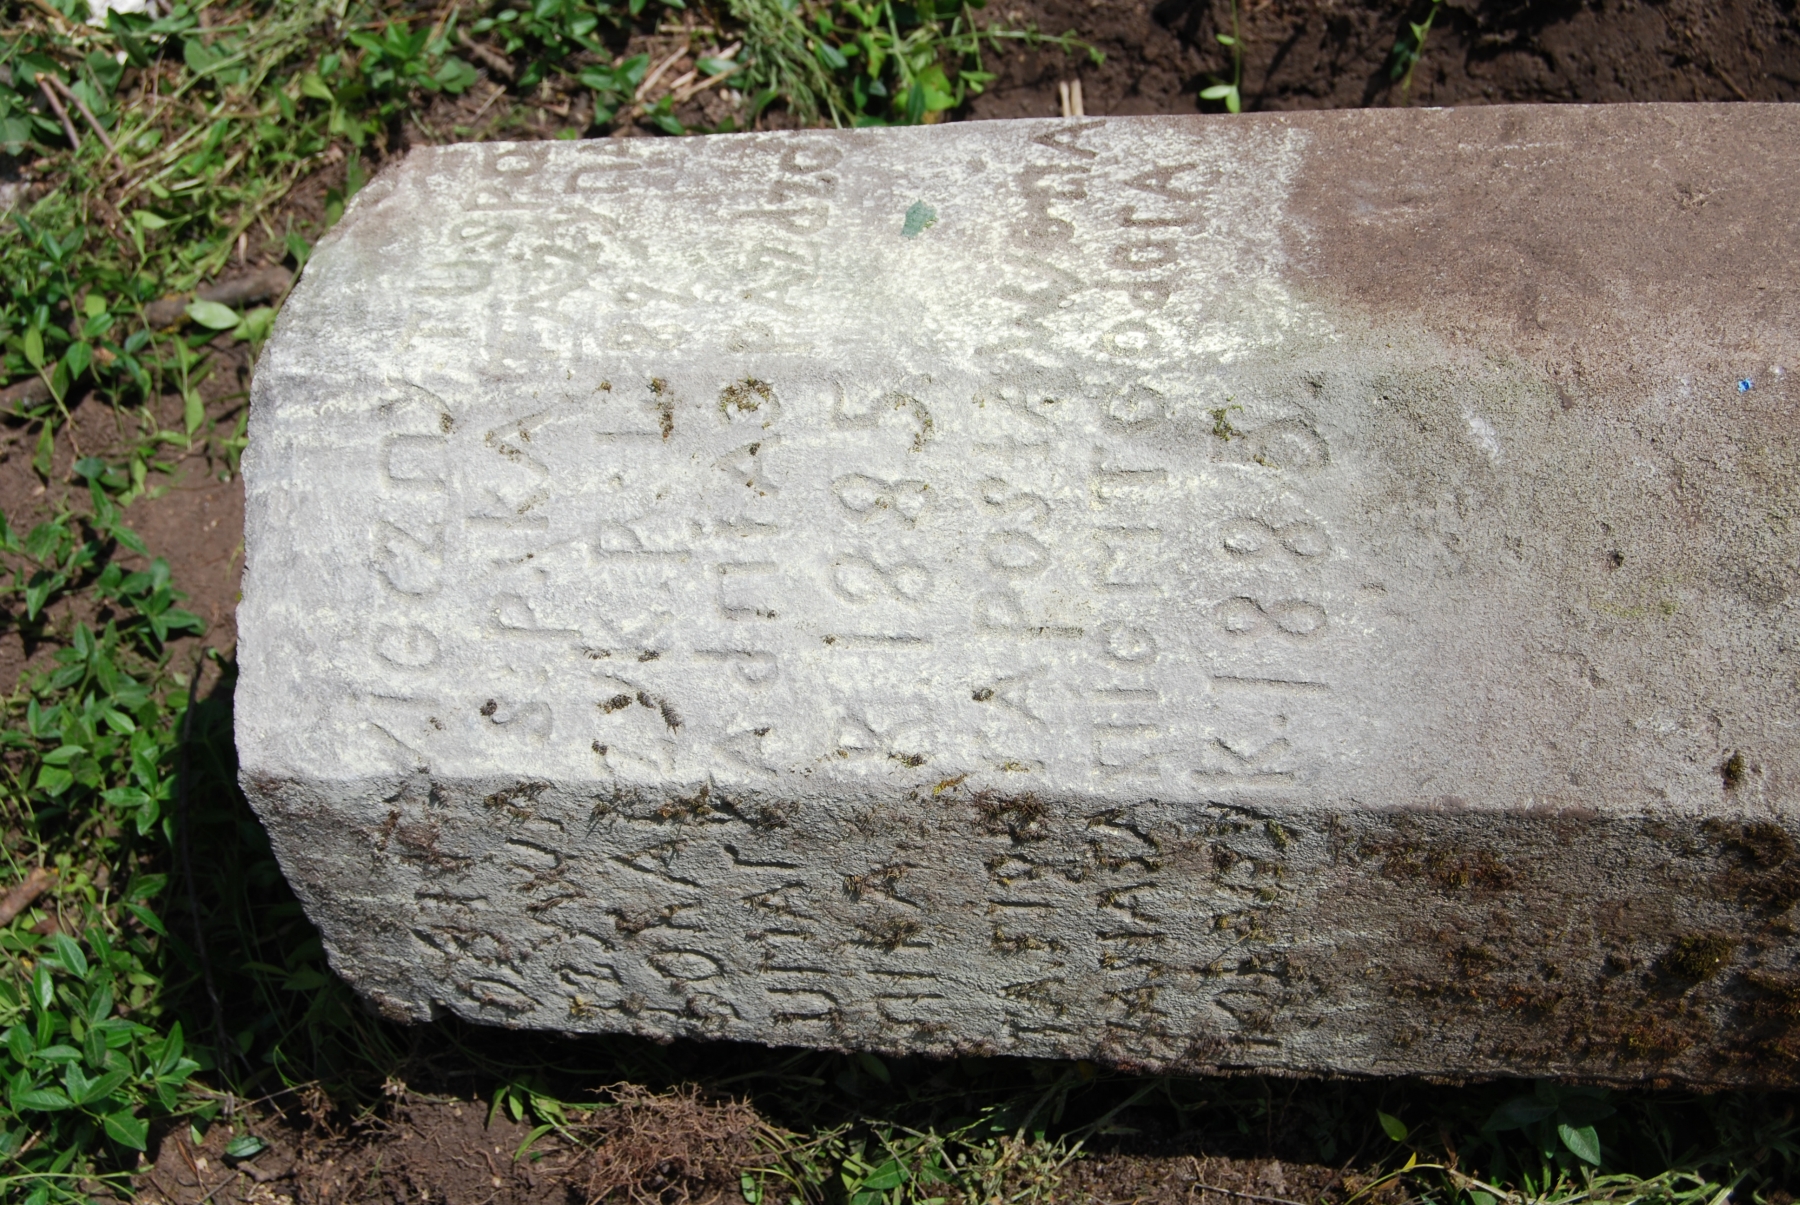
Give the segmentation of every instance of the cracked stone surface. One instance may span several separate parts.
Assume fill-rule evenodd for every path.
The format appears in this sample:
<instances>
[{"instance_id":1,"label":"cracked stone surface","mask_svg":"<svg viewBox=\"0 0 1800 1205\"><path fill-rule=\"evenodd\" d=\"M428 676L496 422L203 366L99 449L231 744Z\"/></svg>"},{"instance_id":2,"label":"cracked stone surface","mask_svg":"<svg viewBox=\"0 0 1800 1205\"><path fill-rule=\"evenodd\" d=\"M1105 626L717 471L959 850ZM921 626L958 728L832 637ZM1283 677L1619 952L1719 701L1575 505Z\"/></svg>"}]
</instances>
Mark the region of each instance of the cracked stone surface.
<instances>
[{"instance_id":1,"label":"cracked stone surface","mask_svg":"<svg viewBox=\"0 0 1800 1205\"><path fill-rule=\"evenodd\" d=\"M308 264L259 367L253 394L237 719L242 781L339 972L390 1017L894 1051L1088 1057L1138 1067L1791 1083L1800 1055L1799 834L1800 462L1795 433L1800 116L1775 105L1499 109L980 123L918 129L422 148L368 186Z\"/></svg>"}]
</instances>

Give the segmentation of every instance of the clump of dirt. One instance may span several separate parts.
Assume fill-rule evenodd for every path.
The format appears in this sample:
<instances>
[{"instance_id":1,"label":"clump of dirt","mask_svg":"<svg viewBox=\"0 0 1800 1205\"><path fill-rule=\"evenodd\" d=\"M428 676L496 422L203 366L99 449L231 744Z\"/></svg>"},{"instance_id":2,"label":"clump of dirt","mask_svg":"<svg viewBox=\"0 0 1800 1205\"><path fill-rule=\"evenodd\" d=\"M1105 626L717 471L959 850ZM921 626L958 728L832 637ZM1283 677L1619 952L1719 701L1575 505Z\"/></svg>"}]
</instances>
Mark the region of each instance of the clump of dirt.
<instances>
[{"instance_id":1,"label":"clump of dirt","mask_svg":"<svg viewBox=\"0 0 1800 1205\"><path fill-rule=\"evenodd\" d=\"M1336 1205L1354 1198L1375 1205L1386 1205L1407 1195L1397 1181L1372 1186L1371 1178L1338 1168L1272 1159L1249 1159L1214 1156L1116 1156L1103 1154L1074 1164L1066 1171L1063 1183L1070 1199L1096 1205L1176 1205L1246 1205L1253 1202L1310 1202L1316 1205Z\"/></svg>"},{"instance_id":2,"label":"clump of dirt","mask_svg":"<svg viewBox=\"0 0 1800 1205\"><path fill-rule=\"evenodd\" d=\"M1036 842L1049 835L1046 823L1047 809L1035 793L1028 792L1017 795L1003 795L991 790L981 790L973 795L972 802L980 818L984 831L992 835L1007 835L1016 843Z\"/></svg>"},{"instance_id":3,"label":"clump of dirt","mask_svg":"<svg viewBox=\"0 0 1800 1205\"><path fill-rule=\"evenodd\" d=\"M579 1197L570 1191L569 1175L581 1154L559 1139L540 1140L524 1159L513 1158L531 1131L503 1114L488 1120L488 1107L477 1101L402 1097L380 1113L341 1127L328 1112L239 1116L234 1123L215 1122L198 1144L184 1125L163 1137L154 1164L138 1176L139 1200L150 1205L197 1205L204 1200L231 1205L345 1205L350 1202L407 1200L491 1203L495 1205L558 1205ZM253 1155L239 1159L226 1154L229 1143L248 1136L267 1144Z\"/></svg>"},{"instance_id":4,"label":"clump of dirt","mask_svg":"<svg viewBox=\"0 0 1800 1205\"><path fill-rule=\"evenodd\" d=\"M642 1086L622 1082L608 1090L613 1107L594 1113L582 1132L595 1143L592 1153L585 1161L587 1202L655 1202L659 1205L717 1200L728 1191L737 1191L742 1171L768 1160L755 1141L765 1123L749 1106L737 1101L708 1102L692 1087L659 1095Z\"/></svg>"},{"instance_id":5,"label":"clump of dirt","mask_svg":"<svg viewBox=\"0 0 1800 1205\"><path fill-rule=\"evenodd\" d=\"M137 1175L138 1199L148 1205L350 1205L355 1202L437 1202L491 1205L688 1205L722 1201L739 1190L741 1172L766 1161L756 1137L767 1128L753 1109L737 1101L707 1101L692 1087L658 1094L638 1085L620 1084L610 1090L611 1103L578 1121L565 1135L551 1132L528 1144L533 1128L477 1100L397 1094L387 1108L342 1125L321 1098L300 1101L284 1112L253 1112L213 1124L198 1144L185 1124L171 1130L161 1139L155 1162ZM240 1158L228 1152L258 1148Z\"/></svg>"},{"instance_id":6,"label":"clump of dirt","mask_svg":"<svg viewBox=\"0 0 1800 1205\"><path fill-rule=\"evenodd\" d=\"M1689 934L1677 938L1662 959L1662 965L1666 971L1677 978L1691 982L1701 982L1711 979L1730 962L1738 947L1738 942L1730 937L1718 934Z\"/></svg>"}]
</instances>

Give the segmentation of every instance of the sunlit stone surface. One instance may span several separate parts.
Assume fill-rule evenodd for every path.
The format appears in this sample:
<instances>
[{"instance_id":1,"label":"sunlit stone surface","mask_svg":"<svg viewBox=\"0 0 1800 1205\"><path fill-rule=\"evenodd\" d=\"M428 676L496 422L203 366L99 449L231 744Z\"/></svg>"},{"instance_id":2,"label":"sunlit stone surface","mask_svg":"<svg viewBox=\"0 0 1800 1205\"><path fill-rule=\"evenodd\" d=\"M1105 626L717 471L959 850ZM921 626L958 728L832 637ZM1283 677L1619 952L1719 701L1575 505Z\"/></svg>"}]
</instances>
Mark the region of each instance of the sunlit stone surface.
<instances>
[{"instance_id":1,"label":"sunlit stone surface","mask_svg":"<svg viewBox=\"0 0 1800 1205\"><path fill-rule=\"evenodd\" d=\"M423 148L369 186L309 264L255 378L238 720L243 782L339 971L388 1015L902 1051L1084 1056L1143 1066L1788 1081L1800 1040L1770 1001L1800 990L1794 959L1800 461L1794 416L1797 118L1749 105L991 123L908 130Z\"/></svg>"}]
</instances>

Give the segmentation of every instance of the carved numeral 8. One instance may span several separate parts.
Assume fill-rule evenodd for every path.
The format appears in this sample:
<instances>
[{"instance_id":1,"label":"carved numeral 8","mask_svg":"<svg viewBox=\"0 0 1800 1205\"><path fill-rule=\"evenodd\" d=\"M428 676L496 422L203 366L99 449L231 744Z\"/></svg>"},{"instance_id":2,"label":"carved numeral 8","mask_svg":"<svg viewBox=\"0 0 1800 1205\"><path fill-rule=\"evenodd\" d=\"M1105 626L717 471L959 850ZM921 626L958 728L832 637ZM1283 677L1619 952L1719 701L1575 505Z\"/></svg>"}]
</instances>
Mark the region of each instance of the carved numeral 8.
<instances>
[{"instance_id":1,"label":"carved numeral 8","mask_svg":"<svg viewBox=\"0 0 1800 1205\"><path fill-rule=\"evenodd\" d=\"M1227 634L1240 639L1251 640L1273 635L1298 640L1310 639L1322 633L1327 623L1326 611L1316 604L1300 600L1283 600L1265 605L1247 597L1237 597L1220 604L1216 612L1218 623Z\"/></svg>"}]
</instances>

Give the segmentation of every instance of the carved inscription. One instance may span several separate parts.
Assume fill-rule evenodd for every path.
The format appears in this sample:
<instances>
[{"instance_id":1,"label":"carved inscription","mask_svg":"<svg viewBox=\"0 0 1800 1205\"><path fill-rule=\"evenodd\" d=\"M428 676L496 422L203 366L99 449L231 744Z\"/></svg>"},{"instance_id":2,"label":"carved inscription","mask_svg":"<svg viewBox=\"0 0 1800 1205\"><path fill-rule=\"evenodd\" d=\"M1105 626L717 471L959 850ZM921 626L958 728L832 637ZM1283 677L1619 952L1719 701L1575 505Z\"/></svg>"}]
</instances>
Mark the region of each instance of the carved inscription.
<instances>
[{"instance_id":1,"label":"carved inscription","mask_svg":"<svg viewBox=\"0 0 1800 1205\"><path fill-rule=\"evenodd\" d=\"M1124 148L1101 122L1022 126L1007 157L946 160L944 180L907 182L944 216L922 239L905 238L862 136L713 140L686 156L647 146L488 146L458 150L454 173L392 185L435 216L356 251L379 268L367 320L319 362L358 366L326 405L278 412L309 467L359 457L339 493L310 501L325 530L357 533L358 588L308 612L310 653L279 652L335 702L294 722L285 765L341 745L359 794L331 856L371 868L334 940L380 948L393 1006L420 1016L444 1007L490 1023L807 1043L1183 1057L1199 1034L1247 1044L1287 1003L1261 917L1284 902L1283 845L1245 811L1309 788L1329 767L1342 665L1358 650L1349 547L1334 516L1335 449L1293 381L1241 370L1218 339L1194 351L1231 278L1194 264L1239 241L1226 156L1177 137ZM700 225L658 206L700 187L717 199Z\"/></svg>"}]
</instances>

